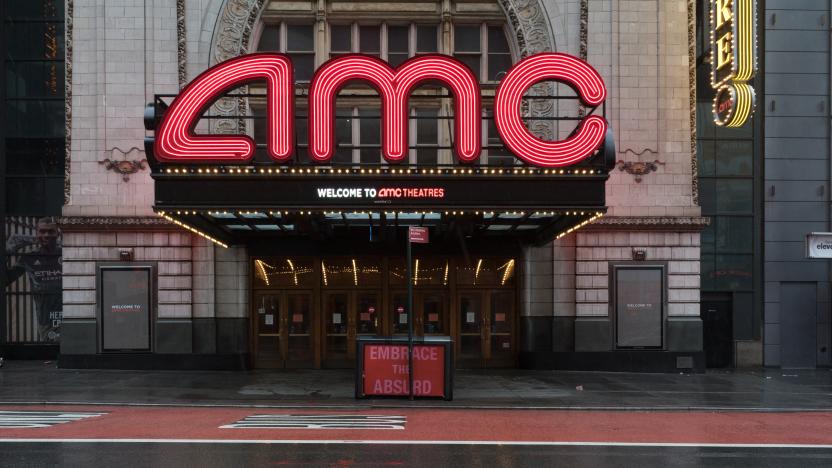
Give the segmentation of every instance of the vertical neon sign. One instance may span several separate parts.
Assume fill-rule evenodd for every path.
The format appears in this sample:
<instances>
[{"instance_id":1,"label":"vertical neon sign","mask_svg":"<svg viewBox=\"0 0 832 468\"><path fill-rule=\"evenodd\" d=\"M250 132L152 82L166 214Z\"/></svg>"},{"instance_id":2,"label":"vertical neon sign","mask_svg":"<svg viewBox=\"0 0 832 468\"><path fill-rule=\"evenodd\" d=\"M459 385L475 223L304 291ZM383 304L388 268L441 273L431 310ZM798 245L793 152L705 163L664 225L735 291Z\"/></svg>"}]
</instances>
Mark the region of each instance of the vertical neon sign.
<instances>
[{"instance_id":1,"label":"vertical neon sign","mask_svg":"<svg viewBox=\"0 0 832 468\"><path fill-rule=\"evenodd\" d=\"M711 26L711 84L715 92L713 107L714 120L717 125L729 127L739 127L745 124L753 113L756 96L753 86L748 83L755 75L757 67L756 40L756 8L754 0L711 0L710 22Z\"/></svg>"}]
</instances>

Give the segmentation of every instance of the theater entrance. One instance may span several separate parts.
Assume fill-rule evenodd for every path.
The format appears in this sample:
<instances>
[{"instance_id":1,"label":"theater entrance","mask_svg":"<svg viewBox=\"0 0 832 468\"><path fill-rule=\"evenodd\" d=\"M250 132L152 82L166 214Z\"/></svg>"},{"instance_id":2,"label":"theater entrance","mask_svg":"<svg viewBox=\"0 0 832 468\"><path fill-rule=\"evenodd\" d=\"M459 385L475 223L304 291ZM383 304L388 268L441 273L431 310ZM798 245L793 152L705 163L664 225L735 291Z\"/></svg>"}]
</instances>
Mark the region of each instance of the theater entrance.
<instances>
[{"instance_id":1,"label":"theater entrance","mask_svg":"<svg viewBox=\"0 0 832 468\"><path fill-rule=\"evenodd\" d=\"M306 368L314 366L314 329L312 309L313 303L312 293L307 291L282 292L254 292L254 341L257 352L255 366L259 368Z\"/></svg>"},{"instance_id":2,"label":"theater entrance","mask_svg":"<svg viewBox=\"0 0 832 468\"><path fill-rule=\"evenodd\" d=\"M355 364L356 340L361 336L406 336L408 332L406 265L402 257L361 256L353 257L255 257L252 262L252 346L253 366L259 368L352 368ZM502 257L459 258L435 256L421 256L413 259L413 328L415 336L451 336L454 341L457 366L470 368L489 367L514 367L517 358L515 328L517 308L516 302L515 259Z\"/></svg>"},{"instance_id":3,"label":"theater entrance","mask_svg":"<svg viewBox=\"0 0 832 468\"><path fill-rule=\"evenodd\" d=\"M457 313L460 326L457 364L461 367L508 367L514 363L514 306L515 300L513 291L477 290L463 290L458 294Z\"/></svg>"}]
</instances>

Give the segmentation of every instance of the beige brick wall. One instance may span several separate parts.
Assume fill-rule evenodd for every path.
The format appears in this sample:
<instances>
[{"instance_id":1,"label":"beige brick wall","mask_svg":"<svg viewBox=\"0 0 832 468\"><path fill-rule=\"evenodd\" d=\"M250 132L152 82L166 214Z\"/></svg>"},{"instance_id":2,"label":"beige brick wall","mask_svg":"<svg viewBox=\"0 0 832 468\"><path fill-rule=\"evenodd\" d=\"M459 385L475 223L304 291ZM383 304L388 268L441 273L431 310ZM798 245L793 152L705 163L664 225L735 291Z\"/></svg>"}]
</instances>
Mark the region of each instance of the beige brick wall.
<instances>
[{"instance_id":1,"label":"beige brick wall","mask_svg":"<svg viewBox=\"0 0 832 468\"><path fill-rule=\"evenodd\" d=\"M608 88L607 116L614 131L619 161L661 161L658 171L645 176L641 183L636 183L632 175L614 169L607 184L607 202L612 216L698 216L701 210L693 204L690 145L687 16L687 0L589 0L588 61L602 73Z\"/></svg>"},{"instance_id":2,"label":"beige brick wall","mask_svg":"<svg viewBox=\"0 0 832 468\"><path fill-rule=\"evenodd\" d=\"M158 318L191 318L193 314L193 259L192 238L190 234L177 232L68 232L63 234L63 283L64 319L96 318L97 297L95 291L96 263L101 262L114 262L119 260L119 251L125 249L132 249L135 262L156 262L157 268Z\"/></svg>"},{"instance_id":3,"label":"beige brick wall","mask_svg":"<svg viewBox=\"0 0 832 468\"><path fill-rule=\"evenodd\" d=\"M700 233L650 232L603 232L593 231L577 231L576 266L576 316L607 316L609 312L609 266L611 262L632 260L632 249L645 250L647 260L667 262L668 316L699 316L699 296L700 278L699 263Z\"/></svg>"},{"instance_id":4,"label":"beige brick wall","mask_svg":"<svg viewBox=\"0 0 832 468\"><path fill-rule=\"evenodd\" d=\"M176 0L75 0L72 44L73 52L70 182L70 201L63 210L65 216L139 216L152 214L153 192L152 181L146 170L130 176L130 181L124 182L121 175L108 171L99 162L105 160L140 160L144 158L143 143L145 132L142 119L145 104L152 101L154 94L174 93L178 91ZM211 36L222 0L188 0L186 4L187 32L187 56L191 62L188 75L193 76L207 67Z\"/></svg>"}]
</instances>

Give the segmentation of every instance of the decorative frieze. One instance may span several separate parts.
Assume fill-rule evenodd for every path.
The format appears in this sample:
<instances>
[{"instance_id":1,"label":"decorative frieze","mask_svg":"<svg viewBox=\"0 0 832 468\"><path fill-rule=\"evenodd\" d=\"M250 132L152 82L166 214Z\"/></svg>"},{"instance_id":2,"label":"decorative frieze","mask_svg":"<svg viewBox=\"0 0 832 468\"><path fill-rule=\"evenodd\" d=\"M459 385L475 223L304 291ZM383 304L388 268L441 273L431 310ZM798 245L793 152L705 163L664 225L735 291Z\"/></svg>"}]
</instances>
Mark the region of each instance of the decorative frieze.
<instances>
[{"instance_id":1,"label":"decorative frieze","mask_svg":"<svg viewBox=\"0 0 832 468\"><path fill-rule=\"evenodd\" d=\"M701 216L655 217L635 217L610 216L600 218L591 224L584 227L583 231L590 231L601 230L605 231L614 230L648 230L671 231L701 231L710 224L710 218Z\"/></svg>"},{"instance_id":2,"label":"decorative frieze","mask_svg":"<svg viewBox=\"0 0 832 468\"><path fill-rule=\"evenodd\" d=\"M130 230L135 230L139 229L144 231L151 230L182 231L180 228L164 219L159 217L112 217L100 216L96 217L76 216L58 218L58 222L64 232L92 231L109 230L107 231Z\"/></svg>"}]
</instances>

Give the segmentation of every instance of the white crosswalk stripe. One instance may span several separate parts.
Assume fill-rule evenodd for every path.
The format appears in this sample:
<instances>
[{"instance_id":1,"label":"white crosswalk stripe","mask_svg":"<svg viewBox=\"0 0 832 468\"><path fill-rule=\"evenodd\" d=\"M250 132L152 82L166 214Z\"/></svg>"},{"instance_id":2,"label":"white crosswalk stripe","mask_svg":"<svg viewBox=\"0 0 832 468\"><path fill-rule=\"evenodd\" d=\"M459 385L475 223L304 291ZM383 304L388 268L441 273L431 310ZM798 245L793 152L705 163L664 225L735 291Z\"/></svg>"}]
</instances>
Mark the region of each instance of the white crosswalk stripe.
<instances>
[{"instance_id":1,"label":"white crosswalk stripe","mask_svg":"<svg viewBox=\"0 0 832 468\"><path fill-rule=\"evenodd\" d=\"M406 416L368 415L319 415L263 414L249 416L232 424L224 425L219 428L264 428L287 429L386 429L401 430L405 429Z\"/></svg>"},{"instance_id":2,"label":"white crosswalk stripe","mask_svg":"<svg viewBox=\"0 0 832 468\"><path fill-rule=\"evenodd\" d=\"M99 412L73 412L51 411L0 411L0 429L37 428L45 428L65 423L83 420L88 418L97 417L107 414Z\"/></svg>"}]
</instances>

